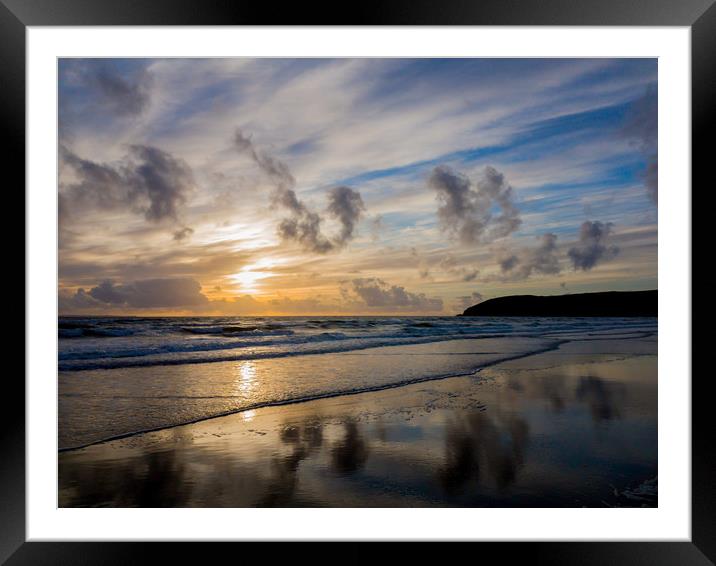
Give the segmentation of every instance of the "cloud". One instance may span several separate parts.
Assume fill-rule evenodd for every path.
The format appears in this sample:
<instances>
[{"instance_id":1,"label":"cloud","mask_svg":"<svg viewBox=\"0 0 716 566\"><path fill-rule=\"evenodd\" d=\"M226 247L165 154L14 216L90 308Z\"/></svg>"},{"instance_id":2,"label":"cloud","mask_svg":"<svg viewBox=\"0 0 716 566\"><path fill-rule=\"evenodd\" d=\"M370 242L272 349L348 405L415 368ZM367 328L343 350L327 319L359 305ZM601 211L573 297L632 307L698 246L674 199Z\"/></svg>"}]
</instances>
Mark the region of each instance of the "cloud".
<instances>
[{"instance_id":1,"label":"cloud","mask_svg":"<svg viewBox=\"0 0 716 566\"><path fill-rule=\"evenodd\" d=\"M479 270L475 269L471 269L463 268L464 270L462 276L462 281L464 282L468 282L473 281L477 278L479 274Z\"/></svg>"},{"instance_id":2,"label":"cloud","mask_svg":"<svg viewBox=\"0 0 716 566\"><path fill-rule=\"evenodd\" d=\"M277 228L277 232L281 239L285 241L296 241L304 250L321 254L327 253L333 251L334 247L331 241L326 238L321 232L321 222L322 220L318 214L312 211L302 208L300 212L294 212L294 216L281 220Z\"/></svg>"},{"instance_id":3,"label":"cloud","mask_svg":"<svg viewBox=\"0 0 716 566\"><path fill-rule=\"evenodd\" d=\"M597 221L586 221L581 225L579 237L579 243L575 246L569 249L568 255L571 260L575 270L589 271L599 263L614 258L619 252L618 246L608 246L606 242L612 230L613 224L609 222L605 223Z\"/></svg>"},{"instance_id":4,"label":"cloud","mask_svg":"<svg viewBox=\"0 0 716 566\"><path fill-rule=\"evenodd\" d=\"M189 278L173 278L171 279L152 279L142 280L121 284L106 280L88 290L80 288L73 293L68 290L60 290L58 300L60 313L69 313L87 311L103 311L114 308L178 308L183 307L194 308L207 306L209 301L201 292L201 287L196 280Z\"/></svg>"},{"instance_id":5,"label":"cloud","mask_svg":"<svg viewBox=\"0 0 716 566\"><path fill-rule=\"evenodd\" d=\"M384 224L382 215L379 214L372 218L370 225L371 234L371 238L374 242L379 240L381 232L385 229L385 224Z\"/></svg>"},{"instance_id":6,"label":"cloud","mask_svg":"<svg viewBox=\"0 0 716 566\"><path fill-rule=\"evenodd\" d=\"M443 301L439 298L428 298L424 293L414 293L407 291L403 286L391 285L379 278L356 278L347 283L342 290L344 298L348 299L357 297L365 306L373 308L377 307L424 311L439 311L443 309Z\"/></svg>"},{"instance_id":7,"label":"cloud","mask_svg":"<svg viewBox=\"0 0 716 566\"><path fill-rule=\"evenodd\" d=\"M290 170L286 164L273 157L264 151L258 150L253 143L250 136L245 135L240 129L236 129L234 137L234 144L237 150L241 153L246 152L259 167L277 186L279 192L290 191L295 185L295 180Z\"/></svg>"},{"instance_id":8,"label":"cloud","mask_svg":"<svg viewBox=\"0 0 716 566\"><path fill-rule=\"evenodd\" d=\"M430 267L428 262L420 253L415 247L411 247L410 252L411 258L417 261L418 272L420 279L431 279Z\"/></svg>"},{"instance_id":9,"label":"cloud","mask_svg":"<svg viewBox=\"0 0 716 566\"><path fill-rule=\"evenodd\" d=\"M81 287L73 293L68 290L60 290L58 294L58 310L60 314L76 312L89 309L94 309L107 306L105 304L95 299Z\"/></svg>"},{"instance_id":10,"label":"cloud","mask_svg":"<svg viewBox=\"0 0 716 566\"><path fill-rule=\"evenodd\" d=\"M145 60L87 59L61 58L59 62L59 96L60 130L64 130L68 126L68 122L75 122L79 125L94 126L111 122L113 117L130 118L144 114L150 106L155 84L155 75L149 68Z\"/></svg>"},{"instance_id":11,"label":"cloud","mask_svg":"<svg viewBox=\"0 0 716 566\"><path fill-rule=\"evenodd\" d=\"M656 204L658 200L658 93L655 85L650 85L644 95L633 104L629 113L622 131L623 135L637 145L643 154L646 161L646 169L643 175L649 197Z\"/></svg>"},{"instance_id":12,"label":"cloud","mask_svg":"<svg viewBox=\"0 0 716 566\"><path fill-rule=\"evenodd\" d=\"M331 237L324 235L321 228L323 218L316 212L309 209L298 197L294 189L296 180L286 164L263 151L257 149L250 138L237 129L234 138L234 145L239 152L248 154L251 158L276 186L270 198L272 205L288 212L289 216L281 220L276 228L280 238L285 241L294 241L307 251L323 254L343 248L353 239L356 224L360 219L365 209L360 193L346 186L333 187L328 192L328 205L326 211L329 217L334 218L340 226L338 234Z\"/></svg>"},{"instance_id":13,"label":"cloud","mask_svg":"<svg viewBox=\"0 0 716 566\"><path fill-rule=\"evenodd\" d=\"M167 219L177 221L180 207L186 202L188 194L195 186L192 170L185 162L155 147L140 145L130 145L128 154L117 164L96 163L78 156L66 147L61 147L61 163L73 171L76 181L62 185L60 220L78 211L98 210L127 211L143 214L148 221L157 223Z\"/></svg>"},{"instance_id":14,"label":"cloud","mask_svg":"<svg viewBox=\"0 0 716 566\"><path fill-rule=\"evenodd\" d=\"M360 220L362 214L365 210L365 206L361 197L360 193L346 186L338 186L329 190L328 199L329 203L327 209L328 213L338 220L341 226L340 232L334 241L335 245L340 246L344 245L353 238L356 223Z\"/></svg>"},{"instance_id":15,"label":"cloud","mask_svg":"<svg viewBox=\"0 0 716 566\"><path fill-rule=\"evenodd\" d=\"M87 291L80 289L76 292L75 298L84 301L88 295L100 304L116 306L140 308L170 308L203 306L208 304L208 298L201 293L201 286L196 280L189 278L175 278L171 279L154 279L140 280L128 283L118 284L108 280L103 282Z\"/></svg>"},{"instance_id":16,"label":"cloud","mask_svg":"<svg viewBox=\"0 0 716 566\"><path fill-rule=\"evenodd\" d=\"M516 267L520 260L517 256L513 254L500 260L499 262L502 272L508 272L512 270Z\"/></svg>"},{"instance_id":17,"label":"cloud","mask_svg":"<svg viewBox=\"0 0 716 566\"><path fill-rule=\"evenodd\" d=\"M440 269L450 275L457 276L464 282L469 282L475 280L479 274L479 269L472 267L458 266L458 262L452 254L448 254L442 258L439 264Z\"/></svg>"},{"instance_id":18,"label":"cloud","mask_svg":"<svg viewBox=\"0 0 716 566\"><path fill-rule=\"evenodd\" d=\"M425 257L413 246L410 250L412 260L417 261L418 274L421 279L430 280L434 279L433 275L437 273L442 273L447 275L451 278L456 278L464 282L474 281L478 276L480 272L478 269L472 266L462 266L458 265L458 261L453 254L449 253L445 254L442 258L437 258L432 263Z\"/></svg>"},{"instance_id":19,"label":"cloud","mask_svg":"<svg viewBox=\"0 0 716 566\"><path fill-rule=\"evenodd\" d=\"M483 241L490 241L507 236L517 230L521 224L519 212L513 204L513 189L506 181L503 174L489 166L485 167L482 177L475 183L462 174L445 165L441 165L434 168L428 179L428 186L437 192L437 197L440 204L437 212L441 227L463 244L474 244ZM499 208L499 215L494 213L494 208Z\"/></svg>"},{"instance_id":20,"label":"cloud","mask_svg":"<svg viewBox=\"0 0 716 566\"><path fill-rule=\"evenodd\" d=\"M534 273L545 274L558 274L561 270L557 253L557 236L552 233L546 233L538 237L539 243L537 247L524 249L517 254L512 254L503 258L499 262L501 271L504 279L515 280L524 280Z\"/></svg>"},{"instance_id":21,"label":"cloud","mask_svg":"<svg viewBox=\"0 0 716 566\"><path fill-rule=\"evenodd\" d=\"M96 92L98 102L108 110L118 115L129 116L141 114L149 105L152 82L153 77L150 71L146 69L130 74L121 75L106 65L100 65L87 75L88 85Z\"/></svg>"},{"instance_id":22,"label":"cloud","mask_svg":"<svg viewBox=\"0 0 716 566\"><path fill-rule=\"evenodd\" d=\"M552 233L545 233L539 238L540 244L528 254L529 264L533 270L543 274L555 274L560 272L560 266L556 255L557 245L557 236Z\"/></svg>"},{"instance_id":23,"label":"cloud","mask_svg":"<svg viewBox=\"0 0 716 566\"><path fill-rule=\"evenodd\" d=\"M191 236L195 231L190 227L185 226L178 230L173 233L173 239L176 241L181 241Z\"/></svg>"}]
</instances>

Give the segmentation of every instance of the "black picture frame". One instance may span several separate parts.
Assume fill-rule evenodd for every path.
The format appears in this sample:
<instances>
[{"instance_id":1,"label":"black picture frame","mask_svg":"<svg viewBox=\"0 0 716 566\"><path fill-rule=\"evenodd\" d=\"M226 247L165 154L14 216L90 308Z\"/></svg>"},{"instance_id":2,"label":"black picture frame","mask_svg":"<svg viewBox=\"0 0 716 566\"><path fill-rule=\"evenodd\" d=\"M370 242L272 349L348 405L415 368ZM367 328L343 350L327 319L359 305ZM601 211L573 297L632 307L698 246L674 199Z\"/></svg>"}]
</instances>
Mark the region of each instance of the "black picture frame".
<instances>
[{"instance_id":1,"label":"black picture frame","mask_svg":"<svg viewBox=\"0 0 716 566\"><path fill-rule=\"evenodd\" d=\"M366 0L349 6L337 3L333 5L294 3L279 7L272 3L217 0L126 0L117 3L106 0L0 0L0 113L5 141L5 167L15 182L7 181L7 198L13 190L17 199L25 180L25 34L27 26L168 25L556 25L623 26L690 26L692 37L692 184L713 188L713 174L707 162L707 138L714 116L716 93L716 0L444 0L435 3L428 0ZM557 564L662 564L703 565L716 563L716 486L715 427L707 419L711 411L710 376L692 379L692 531L691 542L577 542L483 543L475 559L526 560ZM24 385L15 372L6 372L3 385L6 402L0 416L0 562L14 566L24 564L131 564L156 560L205 561L216 560L227 548L199 543L153 543L25 542L25 436ZM372 550L369 544L350 553L351 558L361 560ZM13 320L20 317L18 300L5 314ZM24 210L24 200L16 204Z\"/></svg>"}]
</instances>

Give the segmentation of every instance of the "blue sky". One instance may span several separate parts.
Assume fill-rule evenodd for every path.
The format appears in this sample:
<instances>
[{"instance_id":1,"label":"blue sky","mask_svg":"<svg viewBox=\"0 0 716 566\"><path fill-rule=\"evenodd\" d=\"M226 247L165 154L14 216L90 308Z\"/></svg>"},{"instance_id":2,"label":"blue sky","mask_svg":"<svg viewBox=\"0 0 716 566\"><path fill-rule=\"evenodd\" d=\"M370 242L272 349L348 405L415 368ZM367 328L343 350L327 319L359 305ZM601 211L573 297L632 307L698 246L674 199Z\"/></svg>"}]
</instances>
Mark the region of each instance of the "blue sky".
<instances>
[{"instance_id":1,"label":"blue sky","mask_svg":"<svg viewBox=\"0 0 716 566\"><path fill-rule=\"evenodd\" d=\"M547 294L594 290L655 288L657 268L656 141L657 59L64 59L59 62L60 188L60 298L65 312L208 312L239 314L326 312L424 312L450 314L481 298L524 292ZM167 286L164 301L138 300L128 290L143 288Z\"/></svg>"}]
</instances>

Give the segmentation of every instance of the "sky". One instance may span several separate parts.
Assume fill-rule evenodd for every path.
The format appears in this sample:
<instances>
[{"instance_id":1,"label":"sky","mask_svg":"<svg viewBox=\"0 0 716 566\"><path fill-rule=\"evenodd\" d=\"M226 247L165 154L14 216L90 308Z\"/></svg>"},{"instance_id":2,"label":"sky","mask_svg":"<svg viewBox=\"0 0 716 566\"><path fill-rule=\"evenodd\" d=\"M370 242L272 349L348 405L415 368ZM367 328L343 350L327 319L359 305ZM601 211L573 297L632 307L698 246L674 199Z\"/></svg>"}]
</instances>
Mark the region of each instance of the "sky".
<instances>
[{"instance_id":1,"label":"sky","mask_svg":"<svg viewBox=\"0 0 716 566\"><path fill-rule=\"evenodd\" d=\"M221 58L215 59L59 59L59 185L58 190L59 314L158 315L451 315L488 298L518 294L548 294L657 288L657 59L324 59Z\"/></svg>"}]
</instances>

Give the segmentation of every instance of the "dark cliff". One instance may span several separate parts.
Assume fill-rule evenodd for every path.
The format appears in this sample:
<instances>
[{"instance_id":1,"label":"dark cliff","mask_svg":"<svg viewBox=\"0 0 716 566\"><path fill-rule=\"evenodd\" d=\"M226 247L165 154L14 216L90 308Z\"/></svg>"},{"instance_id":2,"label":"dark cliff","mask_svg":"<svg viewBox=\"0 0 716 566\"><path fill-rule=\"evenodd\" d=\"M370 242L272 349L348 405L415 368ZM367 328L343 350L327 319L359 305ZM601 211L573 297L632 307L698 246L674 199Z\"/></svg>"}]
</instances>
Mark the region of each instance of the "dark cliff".
<instances>
[{"instance_id":1,"label":"dark cliff","mask_svg":"<svg viewBox=\"0 0 716 566\"><path fill-rule=\"evenodd\" d=\"M544 296L524 295L508 296L491 299L467 308L461 316L528 316L563 317L656 317L658 312L658 290L621 292L605 292Z\"/></svg>"}]
</instances>

